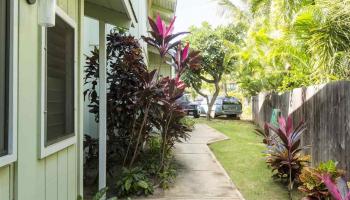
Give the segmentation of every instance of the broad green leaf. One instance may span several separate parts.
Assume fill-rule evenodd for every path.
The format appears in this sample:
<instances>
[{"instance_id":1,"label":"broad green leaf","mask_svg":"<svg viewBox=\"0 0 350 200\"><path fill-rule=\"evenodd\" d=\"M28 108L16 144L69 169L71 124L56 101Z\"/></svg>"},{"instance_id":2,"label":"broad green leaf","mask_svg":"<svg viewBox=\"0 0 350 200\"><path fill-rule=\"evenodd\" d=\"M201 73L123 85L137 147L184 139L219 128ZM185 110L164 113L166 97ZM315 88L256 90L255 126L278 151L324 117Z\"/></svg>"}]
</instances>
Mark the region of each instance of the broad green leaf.
<instances>
[{"instance_id":1,"label":"broad green leaf","mask_svg":"<svg viewBox=\"0 0 350 200\"><path fill-rule=\"evenodd\" d=\"M139 181L138 183L138 187L139 186L142 188L147 189L149 186L147 182L143 181Z\"/></svg>"},{"instance_id":2,"label":"broad green leaf","mask_svg":"<svg viewBox=\"0 0 350 200\"><path fill-rule=\"evenodd\" d=\"M129 191L131 186L132 180L133 179L127 179L124 185L126 191Z\"/></svg>"}]
</instances>

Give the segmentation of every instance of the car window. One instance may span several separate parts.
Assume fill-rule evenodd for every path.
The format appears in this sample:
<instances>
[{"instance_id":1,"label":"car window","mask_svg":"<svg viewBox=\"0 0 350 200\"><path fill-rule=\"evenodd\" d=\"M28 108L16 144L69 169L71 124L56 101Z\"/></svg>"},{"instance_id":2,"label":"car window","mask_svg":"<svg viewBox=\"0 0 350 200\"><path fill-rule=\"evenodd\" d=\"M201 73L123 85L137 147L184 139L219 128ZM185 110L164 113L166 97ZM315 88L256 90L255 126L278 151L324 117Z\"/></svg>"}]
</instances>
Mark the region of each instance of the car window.
<instances>
[{"instance_id":1,"label":"car window","mask_svg":"<svg viewBox=\"0 0 350 200\"><path fill-rule=\"evenodd\" d=\"M219 98L220 99L216 99L215 104L222 104L223 103L223 99Z\"/></svg>"},{"instance_id":2,"label":"car window","mask_svg":"<svg viewBox=\"0 0 350 200\"><path fill-rule=\"evenodd\" d=\"M237 99L234 97L227 97L229 98L225 98L223 103L226 104L235 104L239 102L238 99Z\"/></svg>"}]
</instances>

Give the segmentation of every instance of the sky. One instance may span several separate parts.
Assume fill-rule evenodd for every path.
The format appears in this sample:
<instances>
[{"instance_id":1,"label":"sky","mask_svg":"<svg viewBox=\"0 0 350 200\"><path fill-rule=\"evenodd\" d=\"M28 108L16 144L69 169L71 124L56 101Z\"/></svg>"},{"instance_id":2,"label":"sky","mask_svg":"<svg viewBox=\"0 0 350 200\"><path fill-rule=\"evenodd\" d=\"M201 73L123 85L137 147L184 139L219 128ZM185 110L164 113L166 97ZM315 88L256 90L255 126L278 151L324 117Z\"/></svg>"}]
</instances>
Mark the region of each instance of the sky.
<instances>
[{"instance_id":1,"label":"sky","mask_svg":"<svg viewBox=\"0 0 350 200\"><path fill-rule=\"evenodd\" d=\"M205 21L209 22L213 27L217 27L219 25L224 25L229 23L232 18L225 17L220 15L220 11L219 7L215 1L211 0L177 0L177 4L176 15L177 18L175 22L175 32L187 31L189 27L193 25L195 26L199 26ZM235 3L239 6L243 6L240 0L230 0Z\"/></svg>"}]
</instances>

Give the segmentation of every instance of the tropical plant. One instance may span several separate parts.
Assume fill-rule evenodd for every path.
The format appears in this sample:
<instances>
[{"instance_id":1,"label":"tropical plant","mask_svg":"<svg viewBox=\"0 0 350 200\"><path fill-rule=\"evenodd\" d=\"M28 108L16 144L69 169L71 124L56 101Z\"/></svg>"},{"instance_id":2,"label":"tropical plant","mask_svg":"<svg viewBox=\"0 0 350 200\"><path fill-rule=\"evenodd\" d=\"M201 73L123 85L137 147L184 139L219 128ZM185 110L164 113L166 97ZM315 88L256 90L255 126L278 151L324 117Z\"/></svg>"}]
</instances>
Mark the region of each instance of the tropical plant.
<instances>
[{"instance_id":1,"label":"tropical plant","mask_svg":"<svg viewBox=\"0 0 350 200\"><path fill-rule=\"evenodd\" d=\"M164 58L166 54L168 54L170 50L180 44L182 42L179 40L173 42L174 38L175 40L178 36L189 33L187 32L181 32L174 34L173 33L174 27L174 23L176 19L176 17L174 17L168 27L166 24L161 18L159 14L158 13L156 21L149 17L149 22L151 29L150 33L151 37L142 36L143 40L158 50L161 57Z\"/></svg>"},{"instance_id":2,"label":"tropical plant","mask_svg":"<svg viewBox=\"0 0 350 200\"><path fill-rule=\"evenodd\" d=\"M181 79L182 74L188 70L198 70L200 66L200 53L191 51L188 43L182 48L183 44L179 41L175 41L176 37L186 32L172 34L174 19L168 27L158 15L156 23L150 18L150 24L153 29L150 37L142 37L146 42L158 49L162 59L168 53L174 60L174 66L177 74L175 78L160 78L159 71L155 70L150 72L145 65L141 47L136 39L120 30L113 30L107 37L107 56L108 60L107 79L107 170L112 178L116 176L113 172L118 172L118 168L124 168L122 182L118 183L119 195L140 194L149 194L153 189L153 185L148 181L142 179L149 178L158 179L161 186L172 173L167 169L172 158L168 156L173 148L175 142L188 139L188 132L193 129L181 120L186 116L183 109L176 104L176 100L183 95L186 85ZM84 97L89 103L90 112L95 115L95 121L99 122L99 98L96 86L99 80L98 68L99 64L98 49L93 50L87 60L85 70L85 84L89 86L84 93ZM144 154L149 138L158 136L162 145L157 153L158 157L158 164L154 174L137 167ZM86 135L84 147L89 160L96 160L98 155L97 140ZM96 169L96 162L90 162L95 164Z\"/></svg>"},{"instance_id":3,"label":"tropical plant","mask_svg":"<svg viewBox=\"0 0 350 200\"><path fill-rule=\"evenodd\" d=\"M291 192L293 188L295 181L297 181L302 169L308 164L310 157L301 155L301 151L307 148L307 146L301 146L301 137L306 129L306 124L301 121L297 127L293 128L293 121L290 115L287 120L282 116L278 118L279 127L277 128L272 125L267 124L270 130L274 132L278 136L278 140L276 139L273 146L268 149L267 164L271 167L273 172L275 172L274 176L284 179L287 179L289 183L288 187L290 198L292 200Z\"/></svg>"},{"instance_id":4,"label":"tropical plant","mask_svg":"<svg viewBox=\"0 0 350 200\"><path fill-rule=\"evenodd\" d=\"M263 138L263 143L267 145L269 147L271 147L276 144L276 137L270 132L269 125L267 124L264 125L264 130L259 129L255 129L255 133L258 135L262 136Z\"/></svg>"},{"instance_id":5,"label":"tropical plant","mask_svg":"<svg viewBox=\"0 0 350 200\"><path fill-rule=\"evenodd\" d=\"M150 180L148 176L147 178L146 172L139 167L129 169L125 168L122 169L122 174L116 179L118 180L116 185L117 193L119 197L127 197L131 195L135 195L135 194L139 196L142 195L147 195L152 194L154 190L153 185Z\"/></svg>"},{"instance_id":6,"label":"tropical plant","mask_svg":"<svg viewBox=\"0 0 350 200\"><path fill-rule=\"evenodd\" d=\"M334 72L334 67L336 58L339 53L350 51L350 32L349 28L350 20L350 0L319 0L313 5L305 7L297 14L293 25L298 37L306 43L308 51L311 53L313 61L317 67L325 67L325 70L330 70L331 73Z\"/></svg>"},{"instance_id":7,"label":"tropical plant","mask_svg":"<svg viewBox=\"0 0 350 200\"><path fill-rule=\"evenodd\" d=\"M328 174L331 176L332 180L336 180L344 175L344 171L337 169L337 163L331 160L328 161L324 163L320 163L318 167L314 168L310 167L307 167L303 168L301 173L299 177L301 184L302 185L297 188L302 192L307 194L307 197L303 198L306 200L329 200L331 196L326 186L323 182L321 178L322 173L323 174Z\"/></svg>"},{"instance_id":8,"label":"tropical plant","mask_svg":"<svg viewBox=\"0 0 350 200\"><path fill-rule=\"evenodd\" d=\"M139 152L139 144L145 140L149 136L151 128L151 123L142 123L145 117L150 100L156 96L159 89L152 84L152 80L156 72L148 72L146 66L143 61L142 51L138 42L132 36L128 36L119 30L113 30L107 37L108 74L107 79L108 90L107 97L107 132L108 136L107 145L107 168L109 169L119 161L125 159L130 155L129 152L134 152L133 159ZM89 102L90 113L95 115L96 123L99 119L99 98L96 86L99 78L98 70L99 64L98 49L95 49L90 57L87 58L87 64L85 68L85 84L90 86L85 90L84 95ZM90 144L91 138L86 137L86 143ZM118 114L123 112L123 115Z\"/></svg>"},{"instance_id":9,"label":"tropical plant","mask_svg":"<svg viewBox=\"0 0 350 200\"><path fill-rule=\"evenodd\" d=\"M181 80L183 74L188 71L198 70L201 66L200 63L201 57L198 52L190 51L190 46L188 42L183 49L183 43L179 40L171 43L175 38L186 33L184 32L173 34L173 26L175 19L174 18L168 27L158 14L156 23L149 17L149 23L152 29L150 32L152 37L142 37L148 44L158 49L161 59L164 63L164 58L168 53L172 58L172 66L174 67L176 74L175 78L165 77L160 79L158 74L157 82L158 86L162 89L163 95L158 101L158 108L152 112L156 119L154 124L161 134L162 140L162 149L160 167L164 171L166 167L166 159L165 157L172 148L175 142L181 139L186 139L186 133L192 130L182 123L181 124L181 119L185 117L185 113L181 107L176 104L176 100L182 96L187 85Z\"/></svg>"},{"instance_id":10,"label":"tropical plant","mask_svg":"<svg viewBox=\"0 0 350 200\"><path fill-rule=\"evenodd\" d=\"M161 156L160 154L162 147L162 142L160 137L158 136L152 136L147 143L148 145L147 151L143 152L143 154L139 162L138 166L142 166L145 171L149 174L149 176L157 177L158 178L154 182L162 188L164 189L168 189L172 183L174 183L175 180L177 175L177 165L172 151L168 151L166 156L165 154L165 156L167 161L167 166L161 172L159 169L159 161Z\"/></svg>"}]
</instances>

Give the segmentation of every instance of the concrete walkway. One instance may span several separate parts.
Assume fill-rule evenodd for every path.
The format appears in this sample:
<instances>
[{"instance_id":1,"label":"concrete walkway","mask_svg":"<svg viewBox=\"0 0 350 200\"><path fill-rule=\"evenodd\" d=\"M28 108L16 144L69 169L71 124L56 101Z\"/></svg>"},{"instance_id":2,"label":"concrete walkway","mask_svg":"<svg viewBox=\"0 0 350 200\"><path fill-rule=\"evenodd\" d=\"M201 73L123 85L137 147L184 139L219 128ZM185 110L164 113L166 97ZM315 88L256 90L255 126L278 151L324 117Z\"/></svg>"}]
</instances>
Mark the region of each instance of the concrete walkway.
<instances>
[{"instance_id":1,"label":"concrete walkway","mask_svg":"<svg viewBox=\"0 0 350 200\"><path fill-rule=\"evenodd\" d=\"M191 135L191 139L184 143L180 143L176 145L175 154L176 158L181 165L175 185L168 190L162 192L158 191L154 195L145 199L164 200L162 199L172 200L170 199L179 200L210 200L208 199L217 200L215 199L224 200L242 200L244 199L240 193L236 188L225 171L210 150L207 144L217 141L228 139L225 135L204 124L198 124Z\"/></svg>"}]
</instances>

